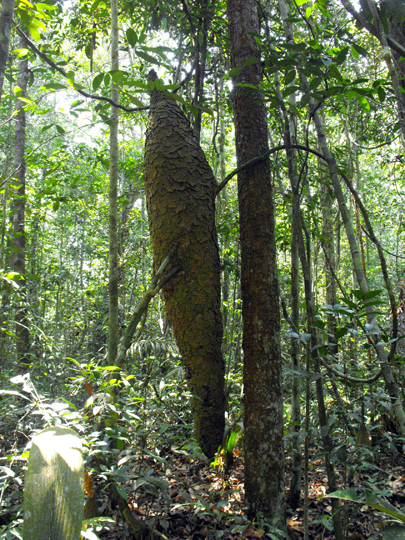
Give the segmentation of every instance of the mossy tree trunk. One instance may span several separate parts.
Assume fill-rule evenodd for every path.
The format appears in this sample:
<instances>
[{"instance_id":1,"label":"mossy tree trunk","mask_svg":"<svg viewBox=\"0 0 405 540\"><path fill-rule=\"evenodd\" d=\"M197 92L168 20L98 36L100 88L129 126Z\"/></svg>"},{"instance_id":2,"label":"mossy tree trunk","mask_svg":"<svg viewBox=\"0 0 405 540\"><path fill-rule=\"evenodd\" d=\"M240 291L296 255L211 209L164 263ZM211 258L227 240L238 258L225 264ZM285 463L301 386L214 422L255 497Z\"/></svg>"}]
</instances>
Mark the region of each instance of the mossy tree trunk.
<instances>
[{"instance_id":1,"label":"mossy tree trunk","mask_svg":"<svg viewBox=\"0 0 405 540\"><path fill-rule=\"evenodd\" d=\"M192 394L192 404L197 440L206 457L213 457L222 441L224 426L224 364L221 347L223 329L220 308L220 269L215 222L215 205L216 183L211 169L184 115L175 101L155 88L151 95L151 103L145 149L145 182L151 238L154 258L154 265L157 269L167 254L175 244L179 245L173 264L180 264L183 270L169 282L163 292L167 313L183 360L189 387ZM156 74L152 71L149 80L156 80Z\"/></svg>"}]
</instances>

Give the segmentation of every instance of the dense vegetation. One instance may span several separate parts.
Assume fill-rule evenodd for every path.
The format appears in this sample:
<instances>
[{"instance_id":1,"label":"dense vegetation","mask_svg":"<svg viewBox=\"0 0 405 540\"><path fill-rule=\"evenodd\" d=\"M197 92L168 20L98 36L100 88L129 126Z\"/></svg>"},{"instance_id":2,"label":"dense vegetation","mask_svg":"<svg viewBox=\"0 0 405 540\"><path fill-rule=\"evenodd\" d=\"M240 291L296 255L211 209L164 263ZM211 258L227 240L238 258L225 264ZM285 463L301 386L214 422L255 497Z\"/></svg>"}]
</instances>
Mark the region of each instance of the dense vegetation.
<instances>
[{"instance_id":1,"label":"dense vegetation","mask_svg":"<svg viewBox=\"0 0 405 540\"><path fill-rule=\"evenodd\" d=\"M98 505L104 515L114 515L114 499L122 512L127 500L149 515L149 528L124 533L140 539L155 529L172 537L164 512L173 504L215 517L217 525L194 537L236 537L244 531L257 537L283 538L286 523L258 513L256 529L237 513L232 504L243 504L243 496L237 500L229 483L220 500L168 495L169 476L164 471L206 463L194 435L192 399L162 294L151 281L158 268L154 267L144 182L144 149L151 91L165 92L187 117L217 181L216 222L221 270L222 352L225 364L226 425L223 445L213 463L226 479L243 449L244 396L241 267L238 196L233 115L237 90L266 105L269 151L256 162L269 157L274 208L281 325L280 341L289 533L292 538L377 538L375 530L350 527L357 505L331 498L312 521L309 517L309 471L326 466L323 494L338 490L345 500L363 502L405 523L405 515L387 503L404 503L378 471L403 477L405 436L404 355L405 317L404 313L405 85L405 8L403 0L365 1L354 7L346 0L255 1L260 31L252 35L258 52L232 68L226 3L218 0L103 2L16 1L13 29L6 18L11 2L2 0L0 26L0 79L3 83L0 107L1 235L0 257L1 457L1 538L21 538L21 504L27 445L36 431L58 423L74 428L84 439L86 468L97 488ZM261 64L264 81L256 86L244 80L244 68ZM152 518L152 500L168 506ZM302 508L302 526L294 528L292 520ZM399 539L405 532L396 525L389 532ZM132 333L127 332L134 313L139 315ZM111 13L118 15L118 32L111 23ZM152 67L159 79L147 82ZM85 533L92 538L99 523Z\"/></svg>"}]
</instances>

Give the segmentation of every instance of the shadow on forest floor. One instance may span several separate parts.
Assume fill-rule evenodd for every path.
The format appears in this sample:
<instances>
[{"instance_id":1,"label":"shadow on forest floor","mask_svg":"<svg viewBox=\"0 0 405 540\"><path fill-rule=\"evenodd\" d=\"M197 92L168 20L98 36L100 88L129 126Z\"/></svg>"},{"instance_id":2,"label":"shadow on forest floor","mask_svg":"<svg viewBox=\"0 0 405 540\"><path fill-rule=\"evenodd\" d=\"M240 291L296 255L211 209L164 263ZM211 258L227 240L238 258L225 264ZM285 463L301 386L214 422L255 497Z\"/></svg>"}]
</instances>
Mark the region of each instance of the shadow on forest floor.
<instances>
[{"instance_id":1,"label":"shadow on forest floor","mask_svg":"<svg viewBox=\"0 0 405 540\"><path fill-rule=\"evenodd\" d=\"M145 483L144 489L138 489L134 498L127 499L129 506L139 519L144 520L154 532L154 538L166 538L170 540L197 540L221 538L227 540L246 538L275 538L266 534L266 525L261 523L248 523L244 514L243 503L244 495L243 472L243 460L238 457L228 474L215 470L202 460L193 460L180 452L170 451L165 456L167 468L158 470L155 463L146 459L142 464L146 473L166 483L166 488L152 494ZM356 467L337 467L340 489L348 487L373 489L395 506L405 505L405 459L398 454L377 452L360 455L356 448ZM314 540L332 540L334 536L327 527L331 522L331 500L323 497L327 490L327 480L322 460L314 459L309 475L309 539ZM386 523L386 517L366 506L345 501L343 518L347 540L366 539L377 533L380 523ZM106 540L136 538L116 508L111 515L117 523L108 530L100 533L100 538ZM303 499L297 511L288 510L288 533L291 540L303 539ZM287 463L287 486L289 479L289 463Z\"/></svg>"}]
</instances>

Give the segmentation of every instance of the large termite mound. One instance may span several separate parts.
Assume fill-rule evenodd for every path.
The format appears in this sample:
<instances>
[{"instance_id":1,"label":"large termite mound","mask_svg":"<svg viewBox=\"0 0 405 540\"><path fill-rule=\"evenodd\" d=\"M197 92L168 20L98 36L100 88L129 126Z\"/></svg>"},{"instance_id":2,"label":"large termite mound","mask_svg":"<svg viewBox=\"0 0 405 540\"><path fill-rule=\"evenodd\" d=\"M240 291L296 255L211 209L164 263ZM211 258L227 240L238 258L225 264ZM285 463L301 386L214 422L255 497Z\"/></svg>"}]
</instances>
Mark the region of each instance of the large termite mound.
<instances>
[{"instance_id":1,"label":"large termite mound","mask_svg":"<svg viewBox=\"0 0 405 540\"><path fill-rule=\"evenodd\" d=\"M192 406L197 440L206 456L213 457L222 441L224 426L224 364L221 347L223 329L220 308L220 267L215 222L215 206L216 182L208 162L191 129L188 121L174 99L154 88L151 94L151 102L145 146L145 186L155 269L159 266L174 244L179 245L175 262L181 265L182 271L171 280L164 290L166 312L174 333L183 361L190 391L192 395ZM156 73L152 70L149 75L149 80L156 80Z\"/></svg>"}]
</instances>

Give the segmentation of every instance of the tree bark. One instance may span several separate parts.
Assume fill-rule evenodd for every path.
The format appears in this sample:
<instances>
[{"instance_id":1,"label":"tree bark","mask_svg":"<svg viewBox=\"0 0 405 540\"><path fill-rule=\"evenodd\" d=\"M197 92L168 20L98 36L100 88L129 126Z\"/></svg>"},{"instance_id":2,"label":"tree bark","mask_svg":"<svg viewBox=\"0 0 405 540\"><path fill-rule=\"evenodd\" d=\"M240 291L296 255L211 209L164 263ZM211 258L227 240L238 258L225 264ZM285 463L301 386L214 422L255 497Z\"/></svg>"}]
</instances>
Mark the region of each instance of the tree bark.
<instances>
[{"instance_id":1,"label":"tree bark","mask_svg":"<svg viewBox=\"0 0 405 540\"><path fill-rule=\"evenodd\" d=\"M20 298L15 317L16 321L16 346L17 358L19 362L26 362L29 348L29 336L27 311L26 306L26 283L25 279L26 267L26 257L25 212L26 169L25 156L26 128L26 115L24 109L24 102L17 100L16 109L19 111L16 120L14 139L14 164L15 172L14 179L13 200L11 208L13 241L12 262L13 270L21 275L20 282ZM28 60L24 59L19 62L19 71L17 81L17 85L21 91L21 97L25 98L27 95L27 87L29 74L28 67ZM25 40L21 39L19 45L21 48L25 47Z\"/></svg>"},{"instance_id":2,"label":"tree bark","mask_svg":"<svg viewBox=\"0 0 405 540\"><path fill-rule=\"evenodd\" d=\"M109 327L108 356L110 365L114 365L116 360L118 347L118 243L117 220L117 191L119 162L118 149L118 131L119 117L118 108L111 106L111 113L110 140L110 172L109 195ZM118 25L117 0L111 0L111 66L113 71L119 69L118 46ZM119 99L119 91L112 78L111 87L111 98L116 104Z\"/></svg>"},{"instance_id":3,"label":"tree bark","mask_svg":"<svg viewBox=\"0 0 405 540\"><path fill-rule=\"evenodd\" d=\"M276 257L273 202L269 158L238 173L238 190L240 219L241 263L245 404L245 485L246 501L251 517L261 511L267 517L277 520L280 528L285 529L285 506L282 403L279 304L279 296ZM239 74L233 77L234 91L233 102L237 161L239 165L268 150L268 138L266 112L260 92L242 89L238 84L247 83L257 87L262 83L263 74L259 50L253 35L260 33L257 6L254 0L229 0L227 5L231 56L231 67L240 69ZM244 61L255 58L257 63L244 67Z\"/></svg>"},{"instance_id":4,"label":"tree bark","mask_svg":"<svg viewBox=\"0 0 405 540\"><path fill-rule=\"evenodd\" d=\"M214 456L222 442L224 427L224 363L221 348L223 330L220 308L220 267L215 222L215 199L217 187L212 171L184 115L175 101L155 88L151 95L151 103L145 149L145 186L155 269L159 266L174 244L179 244L176 260L172 262L181 265L182 271L170 281L163 291L167 313L183 359L189 387L192 394L192 404L197 441L205 455L210 458ZM149 80L156 81L157 75L152 69Z\"/></svg>"},{"instance_id":5,"label":"tree bark","mask_svg":"<svg viewBox=\"0 0 405 540\"><path fill-rule=\"evenodd\" d=\"M15 2L15 0L3 0L1 5L0 22L0 101L1 99L3 86L7 61L8 59L9 47Z\"/></svg>"}]
</instances>

